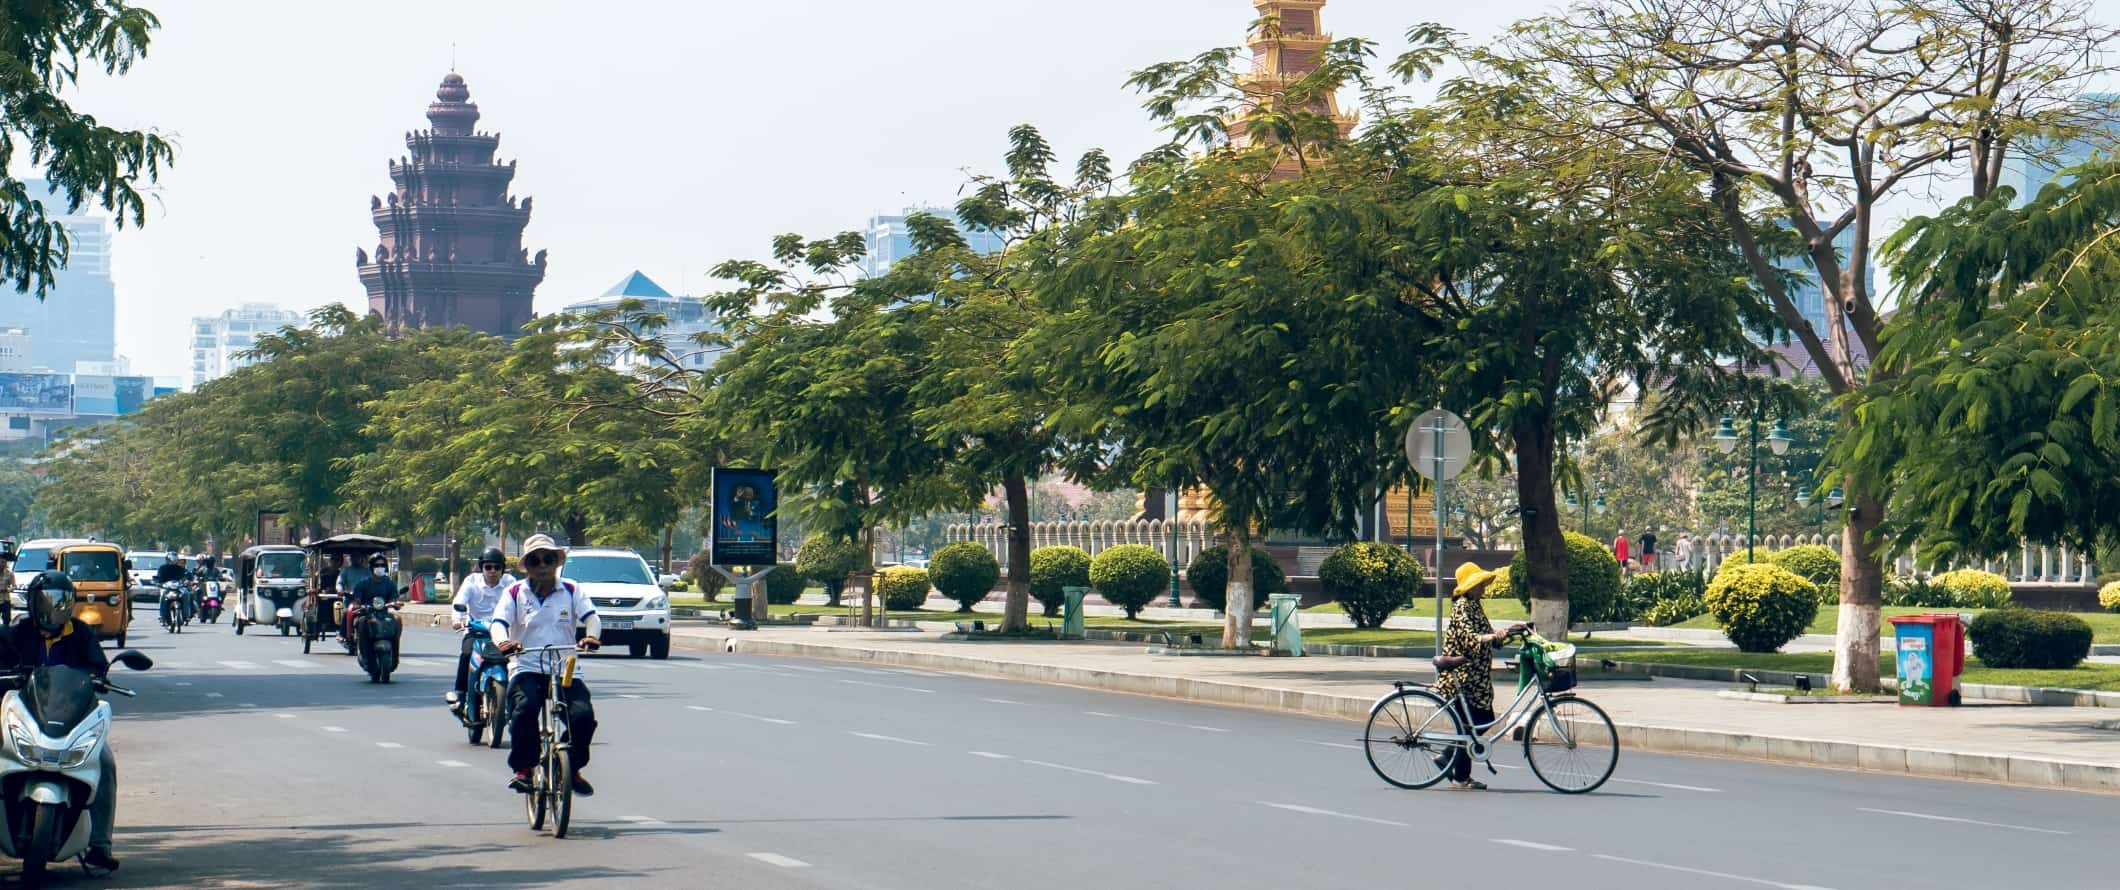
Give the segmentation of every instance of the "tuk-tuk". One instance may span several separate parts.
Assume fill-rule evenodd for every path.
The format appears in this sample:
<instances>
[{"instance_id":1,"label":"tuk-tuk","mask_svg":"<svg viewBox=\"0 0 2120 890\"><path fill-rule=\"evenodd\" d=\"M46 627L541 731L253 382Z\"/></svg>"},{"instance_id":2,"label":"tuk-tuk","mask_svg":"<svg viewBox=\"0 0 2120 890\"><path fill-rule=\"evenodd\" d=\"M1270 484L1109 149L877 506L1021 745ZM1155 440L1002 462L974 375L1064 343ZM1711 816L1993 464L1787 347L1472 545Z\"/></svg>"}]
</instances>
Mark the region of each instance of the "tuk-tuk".
<instances>
[{"instance_id":1,"label":"tuk-tuk","mask_svg":"<svg viewBox=\"0 0 2120 890\"><path fill-rule=\"evenodd\" d=\"M76 593L73 615L96 630L98 639L115 639L117 647L124 648L133 609L129 593L130 583L127 562L122 548L115 544L99 542L62 544L52 550L52 565L73 582Z\"/></svg>"},{"instance_id":2,"label":"tuk-tuk","mask_svg":"<svg viewBox=\"0 0 2120 890\"><path fill-rule=\"evenodd\" d=\"M235 632L240 636L250 624L277 628L282 636L290 635L299 625L299 612L306 589L305 555L302 548L290 545L258 545L244 550L237 559L237 595L232 613Z\"/></svg>"},{"instance_id":3,"label":"tuk-tuk","mask_svg":"<svg viewBox=\"0 0 2120 890\"><path fill-rule=\"evenodd\" d=\"M343 556L346 565L361 567L375 554L395 555L399 545L397 539L361 534L343 534L315 541L305 541L301 548L308 554L307 575L310 582L309 594L304 600L301 616L305 653L309 652L313 644L329 635L334 636L349 655L353 654L355 646L344 625L347 613L345 598L350 591L339 590L336 577L327 585L324 580L332 571L332 556Z\"/></svg>"}]
</instances>

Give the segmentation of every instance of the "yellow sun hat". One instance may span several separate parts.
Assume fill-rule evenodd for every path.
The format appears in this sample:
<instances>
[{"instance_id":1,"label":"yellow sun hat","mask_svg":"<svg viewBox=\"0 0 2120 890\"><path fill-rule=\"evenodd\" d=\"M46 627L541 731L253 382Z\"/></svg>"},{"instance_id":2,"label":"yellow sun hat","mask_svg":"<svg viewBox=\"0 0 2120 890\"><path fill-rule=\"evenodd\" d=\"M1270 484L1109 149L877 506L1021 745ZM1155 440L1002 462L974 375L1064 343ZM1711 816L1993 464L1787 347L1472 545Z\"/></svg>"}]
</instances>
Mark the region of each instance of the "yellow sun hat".
<instances>
[{"instance_id":1,"label":"yellow sun hat","mask_svg":"<svg viewBox=\"0 0 2120 890\"><path fill-rule=\"evenodd\" d=\"M1452 598L1458 598L1468 593L1481 588L1492 582L1499 575L1499 571L1483 569L1476 564L1468 561L1459 565L1455 573L1455 583L1452 593Z\"/></svg>"}]
</instances>

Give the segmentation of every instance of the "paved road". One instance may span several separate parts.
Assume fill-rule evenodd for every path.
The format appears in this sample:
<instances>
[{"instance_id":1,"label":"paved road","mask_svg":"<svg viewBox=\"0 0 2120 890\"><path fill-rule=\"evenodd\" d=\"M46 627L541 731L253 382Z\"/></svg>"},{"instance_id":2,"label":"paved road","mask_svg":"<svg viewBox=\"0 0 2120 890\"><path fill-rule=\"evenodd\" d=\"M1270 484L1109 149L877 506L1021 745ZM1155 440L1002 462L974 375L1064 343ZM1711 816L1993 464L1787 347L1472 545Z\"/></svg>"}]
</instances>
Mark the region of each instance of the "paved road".
<instances>
[{"instance_id":1,"label":"paved road","mask_svg":"<svg viewBox=\"0 0 2120 890\"><path fill-rule=\"evenodd\" d=\"M1063 688L835 663L680 653L666 663L597 657L586 666L603 723L590 774L600 794L577 802L575 836L562 841L528 831L497 751L470 747L440 706L454 640L438 630L408 631L408 664L393 685L368 685L343 654L302 655L293 639L232 635L223 625L172 637L148 629L134 641L162 663L136 679L142 697L117 704L123 784L117 876L92 884L72 872L65 887L509 887L954 888L1468 886L1526 880L1585 888L1878 888L2114 887L2120 854L2109 841L2120 798L1780 767L1739 761L1629 754L1603 793L1573 799L1547 793L1525 769L1505 767L1488 794L1394 791L1368 772L1352 724Z\"/></svg>"}]
</instances>

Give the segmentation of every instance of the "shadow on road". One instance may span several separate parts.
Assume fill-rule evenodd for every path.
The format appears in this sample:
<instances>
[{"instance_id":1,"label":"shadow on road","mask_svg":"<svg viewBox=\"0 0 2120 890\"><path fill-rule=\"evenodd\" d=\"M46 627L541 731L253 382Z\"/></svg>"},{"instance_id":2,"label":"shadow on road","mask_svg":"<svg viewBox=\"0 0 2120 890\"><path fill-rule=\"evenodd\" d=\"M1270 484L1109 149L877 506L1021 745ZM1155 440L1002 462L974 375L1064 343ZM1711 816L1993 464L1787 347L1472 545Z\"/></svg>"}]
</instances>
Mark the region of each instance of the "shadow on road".
<instances>
[{"instance_id":1,"label":"shadow on road","mask_svg":"<svg viewBox=\"0 0 2120 890\"><path fill-rule=\"evenodd\" d=\"M442 825L407 823L335 826L293 826L277 829L248 826L120 826L116 842L124 867L110 878L81 886L114 887L209 886L339 888L543 887L590 881L618 881L622 887L655 880L664 870L627 868L620 865L565 865L538 861L518 845L483 842L443 843L445 837L467 838L481 829L524 829L520 821ZM676 827L584 824L577 829L586 837L591 830L607 836L703 831Z\"/></svg>"}]
</instances>

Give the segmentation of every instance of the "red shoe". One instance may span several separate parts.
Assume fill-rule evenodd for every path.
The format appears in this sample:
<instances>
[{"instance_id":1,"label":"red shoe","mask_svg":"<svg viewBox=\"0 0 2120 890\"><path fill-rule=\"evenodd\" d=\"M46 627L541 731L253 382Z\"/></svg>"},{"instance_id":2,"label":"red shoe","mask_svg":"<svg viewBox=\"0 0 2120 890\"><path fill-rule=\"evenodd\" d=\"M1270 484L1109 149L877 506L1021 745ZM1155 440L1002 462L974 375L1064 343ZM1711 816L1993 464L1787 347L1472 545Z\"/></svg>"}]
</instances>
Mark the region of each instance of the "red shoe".
<instances>
[{"instance_id":1,"label":"red shoe","mask_svg":"<svg viewBox=\"0 0 2120 890\"><path fill-rule=\"evenodd\" d=\"M533 790L530 770L522 770L516 772L509 783L509 787L518 793L527 794Z\"/></svg>"}]
</instances>

